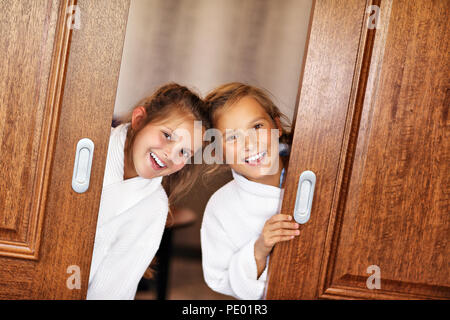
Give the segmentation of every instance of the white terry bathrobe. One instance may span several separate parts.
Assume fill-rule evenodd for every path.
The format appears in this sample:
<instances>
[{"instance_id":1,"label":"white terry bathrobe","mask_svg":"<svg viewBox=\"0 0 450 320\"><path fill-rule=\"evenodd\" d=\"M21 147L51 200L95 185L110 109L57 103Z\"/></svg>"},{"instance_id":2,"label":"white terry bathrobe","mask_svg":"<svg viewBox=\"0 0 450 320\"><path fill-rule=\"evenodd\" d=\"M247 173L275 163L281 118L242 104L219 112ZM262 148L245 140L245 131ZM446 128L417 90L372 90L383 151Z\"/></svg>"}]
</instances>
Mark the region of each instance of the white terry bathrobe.
<instances>
[{"instance_id":1,"label":"white terry bathrobe","mask_svg":"<svg viewBox=\"0 0 450 320\"><path fill-rule=\"evenodd\" d=\"M107 159L96 232L94 248L90 272L87 299L134 299L139 281L153 258L159 246L164 229L168 211L168 198L161 184L162 178L144 179L140 177L123 180L124 159L124 146L127 130L129 124L123 124L111 130Z\"/></svg>"},{"instance_id":2,"label":"white terry bathrobe","mask_svg":"<svg viewBox=\"0 0 450 320\"><path fill-rule=\"evenodd\" d=\"M203 218L201 230L202 265L205 280L209 287L215 291L241 299L261 299L264 293L267 275L268 259L263 273L257 279L257 268L254 253L254 243L260 235L266 221L275 214L279 213L281 194L282 189L273 186L257 183L249 180L232 170L234 179L215 192L208 202Z\"/></svg>"}]
</instances>

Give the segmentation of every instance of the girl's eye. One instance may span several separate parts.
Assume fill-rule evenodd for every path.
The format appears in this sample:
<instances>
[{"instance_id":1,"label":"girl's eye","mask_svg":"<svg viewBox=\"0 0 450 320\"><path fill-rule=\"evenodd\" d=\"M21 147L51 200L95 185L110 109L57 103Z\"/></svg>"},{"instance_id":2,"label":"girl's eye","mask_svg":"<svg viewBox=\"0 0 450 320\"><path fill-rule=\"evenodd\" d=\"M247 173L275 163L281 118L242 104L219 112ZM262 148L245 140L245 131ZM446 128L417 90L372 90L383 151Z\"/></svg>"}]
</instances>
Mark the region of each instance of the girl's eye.
<instances>
[{"instance_id":1,"label":"girl's eye","mask_svg":"<svg viewBox=\"0 0 450 320\"><path fill-rule=\"evenodd\" d=\"M183 157L187 159L191 157L189 156L191 156L189 151L182 149L180 152L182 156Z\"/></svg>"},{"instance_id":2,"label":"girl's eye","mask_svg":"<svg viewBox=\"0 0 450 320\"><path fill-rule=\"evenodd\" d=\"M231 135L227 137L226 140L227 141L233 141L237 139L237 136L235 135Z\"/></svg>"},{"instance_id":3,"label":"girl's eye","mask_svg":"<svg viewBox=\"0 0 450 320\"><path fill-rule=\"evenodd\" d=\"M163 132L163 134L167 140L171 140L171 135L165 132Z\"/></svg>"},{"instance_id":4,"label":"girl's eye","mask_svg":"<svg viewBox=\"0 0 450 320\"><path fill-rule=\"evenodd\" d=\"M256 124L255 127L255 129L259 129L263 127L263 124Z\"/></svg>"}]
</instances>

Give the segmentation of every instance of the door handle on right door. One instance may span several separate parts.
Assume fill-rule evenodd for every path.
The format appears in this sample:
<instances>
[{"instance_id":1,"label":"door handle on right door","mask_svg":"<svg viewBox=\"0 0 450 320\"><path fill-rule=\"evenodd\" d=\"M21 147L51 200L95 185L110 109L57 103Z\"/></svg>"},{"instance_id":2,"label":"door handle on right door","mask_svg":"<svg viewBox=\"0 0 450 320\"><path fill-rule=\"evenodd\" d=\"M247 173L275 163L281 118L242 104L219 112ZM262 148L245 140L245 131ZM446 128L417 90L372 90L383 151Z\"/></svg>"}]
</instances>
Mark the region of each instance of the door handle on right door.
<instances>
[{"instance_id":1,"label":"door handle on right door","mask_svg":"<svg viewBox=\"0 0 450 320\"><path fill-rule=\"evenodd\" d=\"M300 176L298 186L295 205L294 210L294 220L300 224L305 224L310 218L312 204L315 186L316 180L316 175L311 171L308 170L303 172Z\"/></svg>"}]
</instances>

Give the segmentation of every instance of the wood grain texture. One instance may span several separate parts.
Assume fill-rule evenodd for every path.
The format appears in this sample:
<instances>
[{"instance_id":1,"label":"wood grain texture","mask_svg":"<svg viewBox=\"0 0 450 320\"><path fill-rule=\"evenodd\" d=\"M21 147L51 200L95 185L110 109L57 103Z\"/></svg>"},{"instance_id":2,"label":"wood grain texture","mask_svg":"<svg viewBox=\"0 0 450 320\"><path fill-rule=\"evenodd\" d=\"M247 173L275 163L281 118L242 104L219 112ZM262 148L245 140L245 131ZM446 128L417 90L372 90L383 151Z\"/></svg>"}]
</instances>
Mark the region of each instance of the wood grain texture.
<instances>
[{"instance_id":1,"label":"wood grain texture","mask_svg":"<svg viewBox=\"0 0 450 320\"><path fill-rule=\"evenodd\" d=\"M266 299L311 299L316 297L316 288L318 280L322 253L327 230L328 215L331 208L331 200L339 162L339 157L347 113L347 109L352 91L352 80L357 59L363 18L365 10L365 1L318 1L313 4L313 13L304 69L300 80L301 87L293 141L293 151L290 157L286 180L285 190L281 212L287 214L293 214L298 180L302 171L310 170L316 173L317 178L310 222L300 227L300 235L291 241L276 245L270 259L269 270L269 278Z\"/></svg>"},{"instance_id":2,"label":"wood grain texture","mask_svg":"<svg viewBox=\"0 0 450 320\"><path fill-rule=\"evenodd\" d=\"M28 116L43 124L39 138L49 135L47 139L39 140L48 149L39 151L47 157L34 155L32 166L42 166L45 173L36 178L38 184L44 185L39 207L42 212L42 233L39 252L36 260L25 260L21 257L12 258L0 257L0 298L17 299L83 299L86 295L92 250L94 239L112 116L119 72L128 11L129 1L46 1L45 12L36 11L24 21L27 29L33 20L53 21L48 23L46 37L40 38L37 47L47 48L46 41L53 44L43 53L47 68L40 68L42 79L49 79L42 83L45 98L40 111ZM95 144L90 186L87 192L79 194L72 191L71 184L76 145L79 140L88 136ZM70 275L66 269L72 265L79 266L81 271L81 289L69 289L65 283ZM69 30L67 8L73 4L78 5L81 15L81 28ZM26 38L17 37L13 44L30 56L36 52ZM10 210L10 218L20 222L22 208ZM7 52L12 67L18 61L17 57ZM10 15L13 20L20 18L20 10ZM23 90L29 90L30 81L22 83ZM33 89L28 99L34 99L37 91ZM31 148L24 150L25 157L30 157ZM18 126L18 119L9 122L10 126ZM19 91L17 97L24 99L25 92ZM42 11L42 1L35 5ZM29 1L28 5L33 7L35 1ZM28 200L33 199L31 194L26 194ZM15 78L12 84L16 85L19 78ZM28 3L20 3L25 8ZM14 71L9 73L17 77ZM6 117L6 111L0 118Z\"/></svg>"},{"instance_id":3,"label":"wood grain texture","mask_svg":"<svg viewBox=\"0 0 450 320\"><path fill-rule=\"evenodd\" d=\"M43 215L43 209L40 204L44 203L51 160L53 138L56 129L55 118L59 104L54 102L53 93L63 77L55 72L64 62L59 54L51 61L55 45L58 52L67 48L68 31L64 28L59 28L57 33L58 4L56 1L26 2L15 2L14 4L4 1L0 3L2 15L0 58L5 62L0 69L0 77L2 81L0 88L0 156L2 165L0 167L0 256L11 256L37 260Z\"/></svg>"},{"instance_id":4,"label":"wood grain texture","mask_svg":"<svg viewBox=\"0 0 450 320\"><path fill-rule=\"evenodd\" d=\"M302 229L299 239L276 246L271 259L267 292L267 299L315 299L319 298L372 299L450 298L448 237L449 231L449 122L448 118L450 75L448 51L449 25L445 14L449 9L450 1L399 1L366 2L350 1L361 11L359 20L355 10L354 16L338 2L317 1L299 103L293 150L290 161L286 190L295 190L298 177L303 170L314 170L318 177L311 219ZM358 42L355 47L339 47L335 34L330 36L329 12L344 12L342 33ZM351 29L344 21L367 21L368 15L364 9L371 4L380 5L381 22L380 29L368 30L363 22L360 30ZM381 290L371 290L366 287L367 269L371 265L378 265L381 271ZM342 86L338 91L325 91L334 96L335 106L331 105L331 99L316 91L318 79L322 79L322 86ZM295 192L285 192L282 212L287 213L294 212ZM325 58L343 65L337 74L330 76L327 69L332 67ZM324 58L313 54L320 49ZM330 115L321 117L328 107Z\"/></svg>"},{"instance_id":5,"label":"wood grain texture","mask_svg":"<svg viewBox=\"0 0 450 320\"><path fill-rule=\"evenodd\" d=\"M365 292L367 297L407 295L411 298L450 298L449 250L446 244L449 233L449 178L449 140L444 138L449 134L448 120L441 116L447 112L449 105L445 105L446 93L450 86L448 50L449 29L442 28L448 22L443 12L448 12L450 2L394 1L385 45L383 62L371 66L380 74L378 87L366 90L365 95L371 97L372 104L361 104L363 115L357 138L350 138L355 150L353 159L344 175L346 180L341 187L347 193L347 201L341 200L338 211L341 229L335 229L335 242L339 243L332 254L327 268L334 271L328 274L325 288L348 287ZM383 283L382 291L366 290L367 275L366 268L371 265L377 265L381 268Z\"/></svg>"}]
</instances>

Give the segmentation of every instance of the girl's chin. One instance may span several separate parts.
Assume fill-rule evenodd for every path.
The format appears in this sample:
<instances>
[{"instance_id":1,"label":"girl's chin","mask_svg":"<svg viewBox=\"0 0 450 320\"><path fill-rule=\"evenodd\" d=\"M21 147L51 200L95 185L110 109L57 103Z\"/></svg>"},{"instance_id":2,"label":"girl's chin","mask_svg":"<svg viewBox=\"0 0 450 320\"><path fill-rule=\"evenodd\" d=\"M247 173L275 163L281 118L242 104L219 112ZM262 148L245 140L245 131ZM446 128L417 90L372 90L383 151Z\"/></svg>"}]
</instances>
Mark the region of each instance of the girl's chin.
<instances>
[{"instance_id":1,"label":"girl's chin","mask_svg":"<svg viewBox=\"0 0 450 320\"><path fill-rule=\"evenodd\" d=\"M148 179L150 179L162 176L166 176L176 172L180 170L184 167L184 165L179 168L177 168L171 167L169 171L168 168L167 168L156 170L150 167L145 169L142 174L138 174L143 178Z\"/></svg>"},{"instance_id":2,"label":"girl's chin","mask_svg":"<svg viewBox=\"0 0 450 320\"><path fill-rule=\"evenodd\" d=\"M143 178L146 179L150 179L155 178L161 176L167 175L167 170L154 170L154 169L150 167L151 168L146 167L145 169L141 171L141 173L138 172L138 175Z\"/></svg>"},{"instance_id":3,"label":"girl's chin","mask_svg":"<svg viewBox=\"0 0 450 320\"><path fill-rule=\"evenodd\" d=\"M272 168L268 166L267 167L259 166L251 166L247 165L243 165L235 166L231 166L232 169L238 173L246 177L254 179L259 179L269 175L272 175L277 174L278 170L274 170L277 168Z\"/></svg>"},{"instance_id":4,"label":"girl's chin","mask_svg":"<svg viewBox=\"0 0 450 320\"><path fill-rule=\"evenodd\" d=\"M139 174L140 177L144 179L152 179L156 177L157 177L159 176L155 173L146 173L144 174Z\"/></svg>"}]
</instances>

